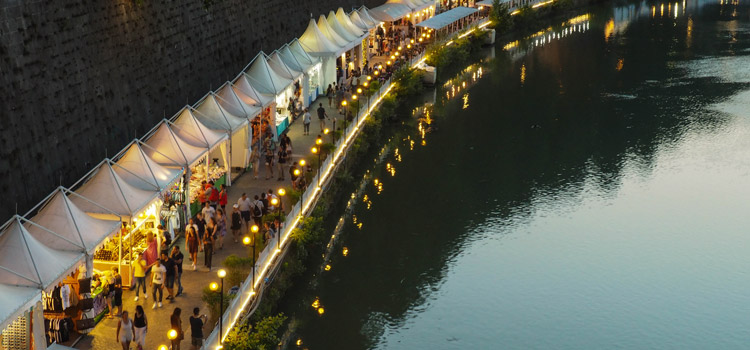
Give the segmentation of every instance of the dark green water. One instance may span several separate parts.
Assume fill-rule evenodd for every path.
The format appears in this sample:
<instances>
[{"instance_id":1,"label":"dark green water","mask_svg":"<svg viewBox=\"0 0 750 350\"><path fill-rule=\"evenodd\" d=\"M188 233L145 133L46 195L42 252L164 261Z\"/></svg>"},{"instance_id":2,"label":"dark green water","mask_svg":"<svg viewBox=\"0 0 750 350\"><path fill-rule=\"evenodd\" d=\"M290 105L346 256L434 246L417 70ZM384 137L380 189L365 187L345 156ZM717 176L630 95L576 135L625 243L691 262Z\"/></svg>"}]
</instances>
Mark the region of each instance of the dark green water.
<instances>
[{"instance_id":1,"label":"dark green water","mask_svg":"<svg viewBox=\"0 0 750 350\"><path fill-rule=\"evenodd\" d=\"M714 2L663 3L641 3L623 7L596 8L577 24L560 26L504 52L500 42L494 58L482 61L426 97L433 126L423 135L415 125L387 144L382 161L372 166L363 198L358 198L330 264L291 313L299 320L298 336L308 349L743 349L750 347L750 2L724 3ZM325 311L322 315L310 304L316 297Z\"/></svg>"}]
</instances>

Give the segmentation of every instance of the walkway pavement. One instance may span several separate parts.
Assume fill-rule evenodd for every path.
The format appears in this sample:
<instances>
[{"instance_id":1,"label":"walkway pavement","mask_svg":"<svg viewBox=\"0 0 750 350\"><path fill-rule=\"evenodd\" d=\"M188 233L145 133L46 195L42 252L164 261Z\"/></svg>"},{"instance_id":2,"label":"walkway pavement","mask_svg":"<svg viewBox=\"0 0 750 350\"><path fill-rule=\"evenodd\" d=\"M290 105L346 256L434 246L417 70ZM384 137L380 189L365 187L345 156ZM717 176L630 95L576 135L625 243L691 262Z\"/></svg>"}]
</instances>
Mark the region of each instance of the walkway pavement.
<instances>
[{"instance_id":1,"label":"walkway pavement","mask_svg":"<svg viewBox=\"0 0 750 350\"><path fill-rule=\"evenodd\" d=\"M142 305L149 323L145 349L157 349L160 344L168 345L167 331L171 328L170 316L176 306L182 309L182 319L185 338L180 345L185 349L190 349L190 335L189 318L194 307L201 307L201 313L208 313L208 308L201 299L203 288L218 280L216 272L228 255L247 256L247 249L240 243L234 243L230 231L224 240L224 248L214 253L213 260L214 267L210 273L203 265L203 253L198 253L199 269L193 272L184 241L181 237L178 243L184 255L182 281L184 292L172 302L163 300L163 308L152 309L153 299L151 295L146 300L142 294L138 302L134 301L135 291L126 290L123 294L123 310L127 310L132 318L136 305ZM330 117L342 120L335 107L329 109L327 97L321 97L310 106L312 121L310 128L310 135L303 135L303 126L301 117L290 125L288 133L293 142L293 162L303 158L311 159L310 151L320 130L316 109L321 102ZM266 167L261 167L257 180L253 178L253 171L247 172L233 180L233 185L228 188L228 209L245 193L251 197L271 189L275 191L279 188L291 186L287 167L285 171L285 181L277 181L278 167L274 169L274 178L265 181ZM78 349L95 349L100 350L121 349L116 339L116 330L118 319L104 319L74 347ZM211 324L204 327L204 335L208 336L215 325ZM284 202L285 207L290 208L294 203ZM248 233L247 227L243 224L242 233ZM131 348L136 349L135 345L131 343ZM225 286L226 291L232 286ZM327 127L331 127L329 121Z\"/></svg>"}]
</instances>

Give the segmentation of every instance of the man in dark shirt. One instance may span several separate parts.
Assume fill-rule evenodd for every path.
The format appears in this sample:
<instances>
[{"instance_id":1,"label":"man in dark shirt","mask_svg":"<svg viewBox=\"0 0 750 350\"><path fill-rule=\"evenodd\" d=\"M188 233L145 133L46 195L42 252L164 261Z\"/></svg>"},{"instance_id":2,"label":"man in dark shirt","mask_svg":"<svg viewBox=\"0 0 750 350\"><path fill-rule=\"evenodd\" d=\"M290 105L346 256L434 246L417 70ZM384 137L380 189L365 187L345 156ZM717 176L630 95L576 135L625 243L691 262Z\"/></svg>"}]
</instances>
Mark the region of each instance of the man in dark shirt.
<instances>
[{"instance_id":1,"label":"man in dark shirt","mask_svg":"<svg viewBox=\"0 0 750 350\"><path fill-rule=\"evenodd\" d=\"M207 315L199 315L199 308L195 307L193 311L193 315L189 319L191 330L191 341L192 349L195 350L199 349L203 344L203 326L207 319Z\"/></svg>"},{"instance_id":2,"label":"man in dark shirt","mask_svg":"<svg viewBox=\"0 0 750 350\"><path fill-rule=\"evenodd\" d=\"M196 213L196 220L195 218L194 223L197 227L197 233L200 243L203 239L204 233L205 233L206 221L205 221L201 212Z\"/></svg>"},{"instance_id":3,"label":"man in dark shirt","mask_svg":"<svg viewBox=\"0 0 750 350\"><path fill-rule=\"evenodd\" d=\"M323 106L321 102L317 111L317 112L320 124L320 131L324 133L325 125L325 119L328 118L327 114L324 107Z\"/></svg>"},{"instance_id":4,"label":"man in dark shirt","mask_svg":"<svg viewBox=\"0 0 750 350\"><path fill-rule=\"evenodd\" d=\"M175 245L172 250L169 257L173 260L177 267L176 282L178 287L177 292L175 296L178 296L182 294L183 288L181 284L181 276L183 272L182 265L184 257L180 250L179 245Z\"/></svg>"},{"instance_id":5,"label":"man in dark shirt","mask_svg":"<svg viewBox=\"0 0 750 350\"><path fill-rule=\"evenodd\" d=\"M161 251L161 264L165 267L166 271L166 278L165 285L169 294L165 299L170 300L173 302L174 297L173 290L174 283L177 272L177 265L168 255L166 251Z\"/></svg>"}]
</instances>

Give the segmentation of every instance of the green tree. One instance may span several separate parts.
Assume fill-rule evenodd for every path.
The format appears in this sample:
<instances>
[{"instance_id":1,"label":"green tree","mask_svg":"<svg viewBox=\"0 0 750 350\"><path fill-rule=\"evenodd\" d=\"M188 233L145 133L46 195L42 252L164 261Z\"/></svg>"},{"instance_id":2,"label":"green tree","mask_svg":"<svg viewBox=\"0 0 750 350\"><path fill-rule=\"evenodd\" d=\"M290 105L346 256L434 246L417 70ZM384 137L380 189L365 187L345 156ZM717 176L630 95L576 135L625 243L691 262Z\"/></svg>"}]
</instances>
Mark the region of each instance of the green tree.
<instances>
[{"instance_id":1,"label":"green tree","mask_svg":"<svg viewBox=\"0 0 750 350\"><path fill-rule=\"evenodd\" d=\"M275 316L270 316L262 319L253 327L246 325L234 327L228 335L223 345L225 350L268 350L275 349L280 340L278 333L280 328L287 319L282 313Z\"/></svg>"},{"instance_id":2,"label":"green tree","mask_svg":"<svg viewBox=\"0 0 750 350\"><path fill-rule=\"evenodd\" d=\"M493 0L492 8L489 15L490 23L490 27L495 29L497 35L503 34L511 28L513 23L513 19L509 12L509 8L507 3L500 3L500 0Z\"/></svg>"}]
</instances>

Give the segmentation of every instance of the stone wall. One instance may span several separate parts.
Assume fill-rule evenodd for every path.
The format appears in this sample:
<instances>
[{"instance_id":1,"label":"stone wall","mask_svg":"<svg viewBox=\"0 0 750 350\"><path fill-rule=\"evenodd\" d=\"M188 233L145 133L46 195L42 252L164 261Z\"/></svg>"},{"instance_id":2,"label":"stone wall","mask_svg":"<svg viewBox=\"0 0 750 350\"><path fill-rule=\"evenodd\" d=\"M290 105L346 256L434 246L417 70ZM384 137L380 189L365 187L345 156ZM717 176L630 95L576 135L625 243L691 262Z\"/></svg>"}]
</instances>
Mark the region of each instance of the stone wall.
<instances>
[{"instance_id":1,"label":"stone wall","mask_svg":"<svg viewBox=\"0 0 750 350\"><path fill-rule=\"evenodd\" d=\"M0 0L0 116L3 122L0 143L0 191L6 199L0 206L0 218L6 218L14 213L16 203L22 214L59 185L70 186L105 157L115 154L134 138L142 136L164 117L170 117L186 104L192 104L211 89L234 77L260 50L271 51L303 33L311 14L315 16L341 6L348 10L353 6L376 6L385 0L216 0L207 9L203 0L63 0L57 1L23 0Z\"/></svg>"}]
</instances>

